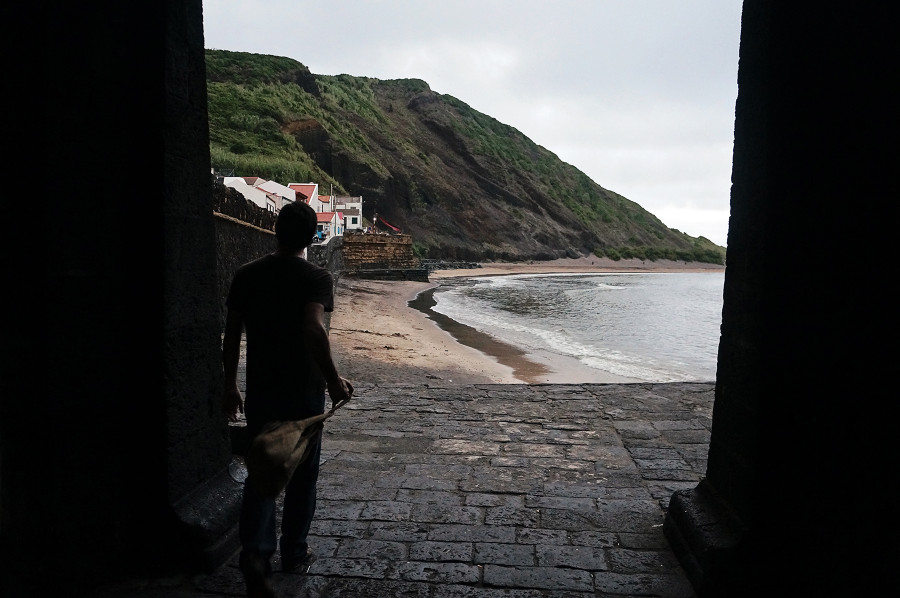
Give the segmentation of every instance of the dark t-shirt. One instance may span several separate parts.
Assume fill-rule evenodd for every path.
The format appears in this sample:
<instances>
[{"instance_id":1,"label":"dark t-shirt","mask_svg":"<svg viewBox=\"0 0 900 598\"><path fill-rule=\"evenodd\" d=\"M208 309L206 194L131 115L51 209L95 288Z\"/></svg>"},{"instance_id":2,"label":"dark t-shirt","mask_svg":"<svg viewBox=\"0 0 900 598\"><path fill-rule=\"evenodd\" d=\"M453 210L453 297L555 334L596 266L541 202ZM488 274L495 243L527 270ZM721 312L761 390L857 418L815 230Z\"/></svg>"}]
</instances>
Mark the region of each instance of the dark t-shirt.
<instances>
[{"instance_id":1,"label":"dark t-shirt","mask_svg":"<svg viewBox=\"0 0 900 598\"><path fill-rule=\"evenodd\" d=\"M333 310L333 279L328 271L301 258L272 254L244 265L235 274L227 300L228 307L240 313L244 318L247 349L246 368L245 414L249 425L255 426L268 421L306 418L324 412L325 381L303 336L304 305L310 302L322 303L327 313Z\"/></svg>"}]
</instances>

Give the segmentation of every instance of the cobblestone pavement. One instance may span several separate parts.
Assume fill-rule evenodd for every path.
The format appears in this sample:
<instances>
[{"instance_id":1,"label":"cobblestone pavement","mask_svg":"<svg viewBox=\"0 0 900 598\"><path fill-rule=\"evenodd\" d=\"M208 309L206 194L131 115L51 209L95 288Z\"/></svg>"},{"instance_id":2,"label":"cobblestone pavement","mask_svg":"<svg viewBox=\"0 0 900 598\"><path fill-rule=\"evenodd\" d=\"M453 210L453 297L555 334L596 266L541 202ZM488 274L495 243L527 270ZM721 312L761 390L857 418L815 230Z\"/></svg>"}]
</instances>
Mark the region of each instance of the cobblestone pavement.
<instances>
[{"instance_id":1,"label":"cobblestone pavement","mask_svg":"<svg viewBox=\"0 0 900 598\"><path fill-rule=\"evenodd\" d=\"M715 383L561 385L385 386L358 387L353 401L326 422L319 488L319 502L310 542L320 557L306 577L274 573L278 597L536 598L636 597L695 598L694 592L663 535L662 525L669 498L675 490L694 487L705 471ZM211 575L145 585L140 596L242 596L245 590L235 556Z\"/></svg>"}]
</instances>

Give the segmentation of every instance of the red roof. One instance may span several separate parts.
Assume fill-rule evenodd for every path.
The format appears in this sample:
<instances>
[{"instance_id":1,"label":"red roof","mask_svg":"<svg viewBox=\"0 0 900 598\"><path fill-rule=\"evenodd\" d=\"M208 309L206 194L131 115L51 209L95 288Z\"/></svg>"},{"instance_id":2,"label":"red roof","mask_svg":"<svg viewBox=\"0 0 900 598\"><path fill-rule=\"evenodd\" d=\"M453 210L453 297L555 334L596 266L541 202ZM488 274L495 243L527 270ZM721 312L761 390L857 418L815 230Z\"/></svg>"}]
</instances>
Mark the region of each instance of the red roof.
<instances>
[{"instance_id":1,"label":"red roof","mask_svg":"<svg viewBox=\"0 0 900 598\"><path fill-rule=\"evenodd\" d=\"M317 212L317 222L331 222L334 217L335 212Z\"/></svg>"},{"instance_id":2,"label":"red roof","mask_svg":"<svg viewBox=\"0 0 900 598\"><path fill-rule=\"evenodd\" d=\"M289 188L294 190L298 194L302 196L303 200L309 203L309 199L311 198L313 193L316 189L316 184L301 184L293 183L288 185Z\"/></svg>"}]
</instances>

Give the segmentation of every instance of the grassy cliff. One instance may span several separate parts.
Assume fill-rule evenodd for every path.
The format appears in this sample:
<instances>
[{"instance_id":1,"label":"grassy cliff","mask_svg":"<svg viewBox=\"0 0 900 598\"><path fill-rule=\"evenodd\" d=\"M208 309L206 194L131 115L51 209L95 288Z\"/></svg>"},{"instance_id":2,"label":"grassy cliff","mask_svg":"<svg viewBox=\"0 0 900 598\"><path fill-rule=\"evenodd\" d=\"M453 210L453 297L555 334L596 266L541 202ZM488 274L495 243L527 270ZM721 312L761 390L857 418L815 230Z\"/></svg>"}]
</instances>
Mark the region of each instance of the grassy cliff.
<instances>
[{"instance_id":1,"label":"grassy cliff","mask_svg":"<svg viewBox=\"0 0 900 598\"><path fill-rule=\"evenodd\" d=\"M317 182L321 192L364 196L364 215L370 219L377 213L412 236L420 257L477 260L550 259L591 253L613 257L661 258L724 263L725 249L702 237L695 238L670 228L633 201L608 190L516 130L450 96L434 93L424 81L414 79L384 80L346 75L326 76L312 74L304 65L290 58L216 50L206 50L211 154L213 167L240 176L258 176L286 184L294 182Z\"/></svg>"}]
</instances>

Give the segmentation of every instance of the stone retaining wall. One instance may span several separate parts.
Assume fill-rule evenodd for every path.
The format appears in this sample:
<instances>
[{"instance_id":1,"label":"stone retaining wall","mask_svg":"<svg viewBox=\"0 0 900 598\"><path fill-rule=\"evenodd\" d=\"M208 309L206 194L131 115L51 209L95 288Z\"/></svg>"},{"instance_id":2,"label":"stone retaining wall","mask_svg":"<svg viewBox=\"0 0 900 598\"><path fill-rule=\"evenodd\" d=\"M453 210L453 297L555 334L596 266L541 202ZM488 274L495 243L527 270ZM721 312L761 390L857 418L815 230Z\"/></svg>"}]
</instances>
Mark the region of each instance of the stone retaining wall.
<instances>
[{"instance_id":1,"label":"stone retaining wall","mask_svg":"<svg viewBox=\"0 0 900 598\"><path fill-rule=\"evenodd\" d=\"M344 234L344 266L347 271L372 270L409 270L421 268L419 260L413 253L412 244L412 238L408 235L391 235L375 233L353 233Z\"/></svg>"}]
</instances>

